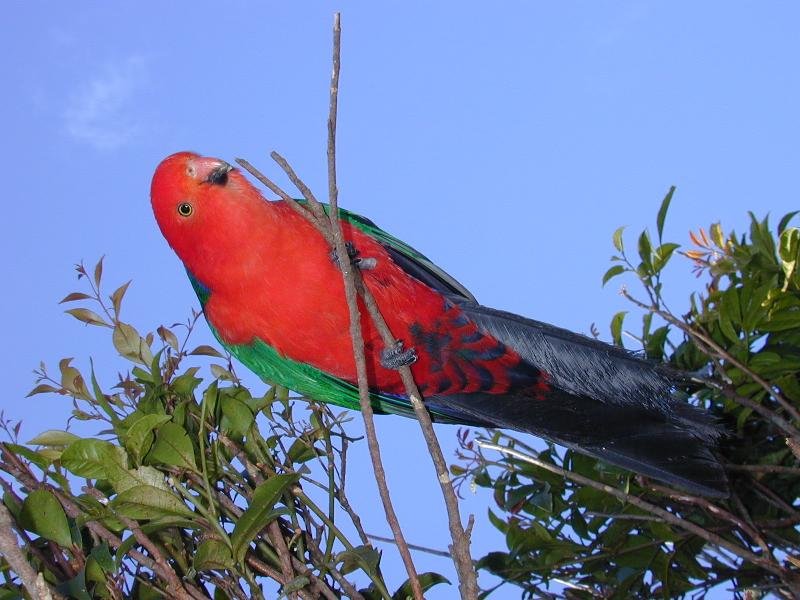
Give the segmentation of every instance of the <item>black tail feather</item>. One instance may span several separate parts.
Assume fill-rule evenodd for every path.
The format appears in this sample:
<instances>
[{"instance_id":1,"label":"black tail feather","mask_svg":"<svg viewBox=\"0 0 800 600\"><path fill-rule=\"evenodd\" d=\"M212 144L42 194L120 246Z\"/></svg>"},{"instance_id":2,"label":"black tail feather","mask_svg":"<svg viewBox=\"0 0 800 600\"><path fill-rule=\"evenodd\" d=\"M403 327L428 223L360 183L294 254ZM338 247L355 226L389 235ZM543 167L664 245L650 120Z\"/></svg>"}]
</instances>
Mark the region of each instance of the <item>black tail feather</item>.
<instances>
[{"instance_id":1,"label":"black tail feather","mask_svg":"<svg viewBox=\"0 0 800 600\"><path fill-rule=\"evenodd\" d=\"M674 380L666 369L637 358L624 350L568 331L512 314L466 303L461 308L482 330L516 350L526 363L547 372L551 389L543 400L521 393L500 396L486 393L451 395L428 399L434 406L440 403L476 422L533 433L600 459L702 495L721 497L729 494L725 472L711 451L722 432L709 415L673 398Z\"/></svg>"}]
</instances>

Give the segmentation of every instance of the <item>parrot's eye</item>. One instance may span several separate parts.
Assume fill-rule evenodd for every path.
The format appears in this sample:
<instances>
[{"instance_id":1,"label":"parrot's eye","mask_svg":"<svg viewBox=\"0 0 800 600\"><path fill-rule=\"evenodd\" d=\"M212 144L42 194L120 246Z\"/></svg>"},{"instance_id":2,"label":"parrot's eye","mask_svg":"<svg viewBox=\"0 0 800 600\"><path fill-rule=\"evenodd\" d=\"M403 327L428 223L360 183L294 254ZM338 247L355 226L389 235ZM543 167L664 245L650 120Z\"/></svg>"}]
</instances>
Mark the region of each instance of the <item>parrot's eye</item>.
<instances>
[{"instance_id":1,"label":"parrot's eye","mask_svg":"<svg viewBox=\"0 0 800 600\"><path fill-rule=\"evenodd\" d=\"M178 205L178 211L181 216L186 217L190 216L193 212L193 207L190 203L186 202L182 202L182 203Z\"/></svg>"},{"instance_id":2,"label":"parrot's eye","mask_svg":"<svg viewBox=\"0 0 800 600\"><path fill-rule=\"evenodd\" d=\"M194 178L196 174L196 170L195 170L194 166L190 165L186 167L186 172L189 177Z\"/></svg>"}]
</instances>

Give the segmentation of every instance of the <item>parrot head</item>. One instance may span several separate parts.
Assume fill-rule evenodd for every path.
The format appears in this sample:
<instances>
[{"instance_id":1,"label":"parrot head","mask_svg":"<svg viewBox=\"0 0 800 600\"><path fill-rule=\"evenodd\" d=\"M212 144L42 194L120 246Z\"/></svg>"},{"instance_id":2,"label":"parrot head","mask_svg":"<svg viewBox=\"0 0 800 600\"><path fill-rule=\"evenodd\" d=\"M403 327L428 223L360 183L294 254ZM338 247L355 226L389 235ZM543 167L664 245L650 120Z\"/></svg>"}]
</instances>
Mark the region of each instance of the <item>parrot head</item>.
<instances>
[{"instance_id":1,"label":"parrot head","mask_svg":"<svg viewBox=\"0 0 800 600\"><path fill-rule=\"evenodd\" d=\"M190 152L179 152L168 157L159 164L153 176L151 187L151 203L159 228L169 244L191 272L202 280L210 281L205 273L211 265L224 268L225 261L235 259L239 237L260 213L267 210L264 198L244 177L240 172L221 159L200 156Z\"/></svg>"}]
</instances>

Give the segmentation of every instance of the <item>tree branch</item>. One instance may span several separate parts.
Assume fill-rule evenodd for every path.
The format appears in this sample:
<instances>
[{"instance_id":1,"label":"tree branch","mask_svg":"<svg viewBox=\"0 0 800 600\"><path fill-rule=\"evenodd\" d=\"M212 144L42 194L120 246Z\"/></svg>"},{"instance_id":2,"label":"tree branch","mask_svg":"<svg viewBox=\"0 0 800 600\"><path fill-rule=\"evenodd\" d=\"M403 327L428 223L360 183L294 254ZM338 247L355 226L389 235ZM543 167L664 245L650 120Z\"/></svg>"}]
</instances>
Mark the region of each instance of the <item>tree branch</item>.
<instances>
[{"instance_id":1,"label":"tree branch","mask_svg":"<svg viewBox=\"0 0 800 600\"><path fill-rule=\"evenodd\" d=\"M20 578L24 587L32 599L39 600L48 600L52 598L59 600L63 597L49 589L41 574L38 575L25 558L17 542L14 532L15 524L6 506L0 501L0 553L4 556L10 567Z\"/></svg>"}]
</instances>

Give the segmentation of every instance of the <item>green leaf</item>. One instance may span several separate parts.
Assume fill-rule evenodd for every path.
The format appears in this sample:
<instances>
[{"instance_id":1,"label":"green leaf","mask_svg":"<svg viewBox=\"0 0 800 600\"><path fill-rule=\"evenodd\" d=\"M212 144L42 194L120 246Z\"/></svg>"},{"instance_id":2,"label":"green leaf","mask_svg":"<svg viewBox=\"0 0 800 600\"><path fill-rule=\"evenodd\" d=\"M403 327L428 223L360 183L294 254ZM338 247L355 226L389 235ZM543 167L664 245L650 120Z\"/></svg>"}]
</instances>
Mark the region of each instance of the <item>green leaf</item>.
<instances>
[{"instance_id":1,"label":"green leaf","mask_svg":"<svg viewBox=\"0 0 800 600\"><path fill-rule=\"evenodd\" d=\"M255 417L252 411L246 403L230 393L227 389L220 390L219 401L223 416L221 426L228 431L233 436L239 438L243 437L254 423Z\"/></svg>"},{"instance_id":2,"label":"green leaf","mask_svg":"<svg viewBox=\"0 0 800 600\"><path fill-rule=\"evenodd\" d=\"M189 437L183 428L169 421L157 429L155 442L147 458L166 465L184 468L197 471L193 445Z\"/></svg>"},{"instance_id":3,"label":"green leaf","mask_svg":"<svg viewBox=\"0 0 800 600\"><path fill-rule=\"evenodd\" d=\"M638 242L638 252L644 268L645 274L650 274L652 271L652 246L648 232L646 230L641 233Z\"/></svg>"},{"instance_id":4,"label":"green leaf","mask_svg":"<svg viewBox=\"0 0 800 600\"><path fill-rule=\"evenodd\" d=\"M276 516L273 509L285 490L299 480L300 474L279 474L268 479L258 486L254 492L248 508L239 518L231 535L231 540L234 558L238 564L242 561L251 542L266 525Z\"/></svg>"},{"instance_id":5,"label":"green leaf","mask_svg":"<svg viewBox=\"0 0 800 600\"><path fill-rule=\"evenodd\" d=\"M661 242L663 233L663 229L667 213L674 193L676 189L676 186L671 186L665 197L663 199L657 215L657 227L659 242Z\"/></svg>"},{"instance_id":6,"label":"green leaf","mask_svg":"<svg viewBox=\"0 0 800 600\"><path fill-rule=\"evenodd\" d=\"M231 569L234 565L231 549L224 543L217 539L209 538L200 543L194 556L193 561L193 565L196 571L215 570Z\"/></svg>"},{"instance_id":7,"label":"green leaf","mask_svg":"<svg viewBox=\"0 0 800 600\"><path fill-rule=\"evenodd\" d=\"M617 228L614 232L612 236L612 241L615 249L621 253L624 253L623 234L625 227L626 226L622 226Z\"/></svg>"},{"instance_id":8,"label":"green leaf","mask_svg":"<svg viewBox=\"0 0 800 600\"><path fill-rule=\"evenodd\" d=\"M769 319L759 325L759 330L766 332L774 332L790 330L800 328L800 311L785 311L771 315Z\"/></svg>"},{"instance_id":9,"label":"green leaf","mask_svg":"<svg viewBox=\"0 0 800 600\"><path fill-rule=\"evenodd\" d=\"M108 479L106 464L111 454L115 452L113 444L102 440L91 438L77 440L69 445L62 454L60 459L62 466L75 475L81 477L89 479Z\"/></svg>"},{"instance_id":10,"label":"green leaf","mask_svg":"<svg viewBox=\"0 0 800 600\"><path fill-rule=\"evenodd\" d=\"M604 285L611 279L616 276L621 274L627 270L623 265L614 265L607 270L602 279L602 285Z\"/></svg>"},{"instance_id":11,"label":"green leaf","mask_svg":"<svg viewBox=\"0 0 800 600\"><path fill-rule=\"evenodd\" d=\"M618 346L623 347L622 336L622 328L625 316L628 311L620 311L613 316L612 318L610 327L613 343Z\"/></svg>"},{"instance_id":12,"label":"green leaf","mask_svg":"<svg viewBox=\"0 0 800 600\"><path fill-rule=\"evenodd\" d=\"M287 453L287 457L294 463L302 463L311 460L317 456L317 452L311 444L305 440L298 438L292 444Z\"/></svg>"},{"instance_id":13,"label":"green leaf","mask_svg":"<svg viewBox=\"0 0 800 600\"><path fill-rule=\"evenodd\" d=\"M154 439L153 430L171 419L169 415L147 414L141 416L132 423L124 437L125 446L128 451L133 457L136 463L140 462L142 457L150 450Z\"/></svg>"},{"instance_id":14,"label":"green leaf","mask_svg":"<svg viewBox=\"0 0 800 600\"><path fill-rule=\"evenodd\" d=\"M48 430L41 433L28 442L29 445L35 445L59 447L66 446L79 439L81 439L76 435L67 431L57 430Z\"/></svg>"},{"instance_id":15,"label":"green leaf","mask_svg":"<svg viewBox=\"0 0 800 600\"><path fill-rule=\"evenodd\" d=\"M659 273L667 264L675 250L681 246L675 243L669 243L669 242L660 245L655 251L654 256L653 268L654 272Z\"/></svg>"},{"instance_id":16,"label":"green leaf","mask_svg":"<svg viewBox=\"0 0 800 600\"><path fill-rule=\"evenodd\" d=\"M119 321L114 328L112 339L114 345L118 352L124 357L132 361L143 365L149 367L153 359L152 353L147 343L139 334L135 328L128 324Z\"/></svg>"},{"instance_id":17,"label":"green leaf","mask_svg":"<svg viewBox=\"0 0 800 600\"><path fill-rule=\"evenodd\" d=\"M173 391L180 396L188 396L192 394L197 387L202 381L202 379L195 376L199 369L199 367L190 367L182 374L173 380L171 386Z\"/></svg>"},{"instance_id":18,"label":"green leaf","mask_svg":"<svg viewBox=\"0 0 800 600\"><path fill-rule=\"evenodd\" d=\"M447 578L435 572L426 572L418 575L418 579L424 593L435 585L445 583L449 585L452 583ZM413 600L414 596L409 579L401 585L401 586L392 596L392 600L402 600L411 599Z\"/></svg>"},{"instance_id":19,"label":"green leaf","mask_svg":"<svg viewBox=\"0 0 800 600\"><path fill-rule=\"evenodd\" d=\"M366 573L376 573L381 559L381 554L372 546L362 545L341 552L337 555L334 562L342 564L339 570L344 575L351 573L357 569L361 569Z\"/></svg>"},{"instance_id":20,"label":"green leaf","mask_svg":"<svg viewBox=\"0 0 800 600\"><path fill-rule=\"evenodd\" d=\"M25 498L20 516L20 524L26 529L65 548L70 548L73 544L67 517L60 503L50 491L43 489L36 489Z\"/></svg>"},{"instance_id":21,"label":"green leaf","mask_svg":"<svg viewBox=\"0 0 800 600\"><path fill-rule=\"evenodd\" d=\"M171 492L160 488L148 485L137 485L121 492L111 501L111 507L121 514L134 519L154 519L169 516L176 516L190 518L194 517L194 513L186 506L178 496Z\"/></svg>"},{"instance_id":22,"label":"green leaf","mask_svg":"<svg viewBox=\"0 0 800 600\"><path fill-rule=\"evenodd\" d=\"M48 468L52 461L49 455L43 452L42 450L36 451L25 446L10 443L6 443L5 447L14 453L27 459L44 471Z\"/></svg>"},{"instance_id":23,"label":"green leaf","mask_svg":"<svg viewBox=\"0 0 800 600\"><path fill-rule=\"evenodd\" d=\"M786 279L783 289L786 290L791 282L792 276L796 273L798 265L798 260L800 260L800 231L796 228L790 228L783 231L779 239L779 254L781 266Z\"/></svg>"},{"instance_id":24,"label":"green leaf","mask_svg":"<svg viewBox=\"0 0 800 600\"><path fill-rule=\"evenodd\" d=\"M81 569L76 576L56 586L56 590L63 596L76 600L92 600L92 596L89 595L86 586L85 571Z\"/></svg>"},{"instance_id":25,"label":"green leaf","mask_svg":"<svg viewBox=\"0 0 800 600\"><path fill-rule=\"evenodd\" d=\"M780 236L783 232L790 222L800 211L792 211L783 216L778 225L777 231Z\"/></svg>"}]
</instances>

